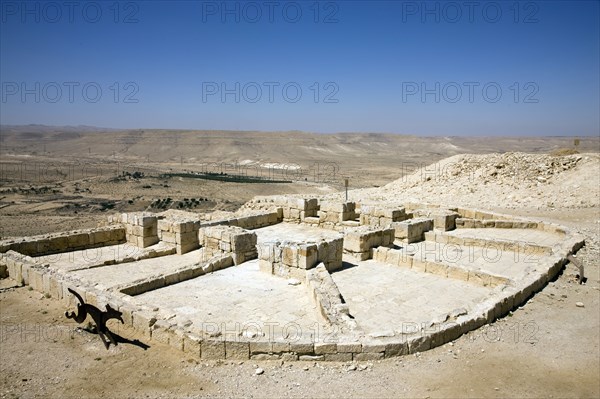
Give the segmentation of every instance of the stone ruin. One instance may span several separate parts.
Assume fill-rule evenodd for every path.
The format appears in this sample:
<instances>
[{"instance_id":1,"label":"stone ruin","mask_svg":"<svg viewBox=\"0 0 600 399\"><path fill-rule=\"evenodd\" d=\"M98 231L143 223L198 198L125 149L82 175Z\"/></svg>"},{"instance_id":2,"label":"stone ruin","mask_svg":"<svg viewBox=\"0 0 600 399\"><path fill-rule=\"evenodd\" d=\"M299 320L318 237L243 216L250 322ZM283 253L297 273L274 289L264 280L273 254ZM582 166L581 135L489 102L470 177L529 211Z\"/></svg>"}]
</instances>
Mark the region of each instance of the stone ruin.
<instances>
[{"instance_id":1,"label":"stone ruin","mask_svg":"<svg viewBox=\"0 0 600 399\"><path fill-rule=\"evenodd\" d=\"M567 257L583 245L582 237L557 224L464 208L443 208L428 204L365 204L279 196L253 199L243 207L244 215L220 220L202 221L197 214L175 210L158 213L141 212L112 215L98 228L0 241L0 274L61 301L70 308L75 305L68 289L78 292L86 302L98 307L108 305L122 313L124 322L154 341L162 342L202 359L372 360L419 352L445 343L509 313L546 285L567 264ZM245 314L256 317L239 329L206 320L210 317L238 326ZM288 323L278 327L279 336L266 333L266 324ZM244 298L245 290L261 297ZM447 295L440 303L436 298Z\"/></svg>"}]
</instances>

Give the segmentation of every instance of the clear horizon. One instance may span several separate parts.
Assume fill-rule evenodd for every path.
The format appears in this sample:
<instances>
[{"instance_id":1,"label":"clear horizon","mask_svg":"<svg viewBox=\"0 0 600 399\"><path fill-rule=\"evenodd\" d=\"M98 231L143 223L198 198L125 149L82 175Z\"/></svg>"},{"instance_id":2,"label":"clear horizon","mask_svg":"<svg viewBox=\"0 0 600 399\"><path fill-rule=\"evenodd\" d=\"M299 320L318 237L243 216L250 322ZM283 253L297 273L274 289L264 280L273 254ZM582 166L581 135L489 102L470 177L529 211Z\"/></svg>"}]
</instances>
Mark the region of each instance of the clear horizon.
<instances>
[{"instance_id":1,"label":"clear horizon","mask_svg":"<svg viewBox=\"0 0 600 399\"><path fill-rule=\"evenodd\" d=\"M119 129L225 130L242 131L298 131L320 133L383 133L425 136L599 136L600 132L600 3L595 1L451 2L428 1L322 2L287 1L277 2L92 2L0 1L0 71L1 81L0 124L5 125L91 126Z\"/></svg>"}]
</instances>

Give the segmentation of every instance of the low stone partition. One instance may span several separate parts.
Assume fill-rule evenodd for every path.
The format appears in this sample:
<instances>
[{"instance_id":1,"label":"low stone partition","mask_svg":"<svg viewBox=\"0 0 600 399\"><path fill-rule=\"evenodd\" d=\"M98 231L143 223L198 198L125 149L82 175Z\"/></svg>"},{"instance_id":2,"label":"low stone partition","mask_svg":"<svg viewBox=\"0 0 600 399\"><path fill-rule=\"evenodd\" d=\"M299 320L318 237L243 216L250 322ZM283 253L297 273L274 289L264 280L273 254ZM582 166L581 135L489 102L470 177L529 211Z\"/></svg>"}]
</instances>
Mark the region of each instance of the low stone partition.
<instances>
[{"instance_id":1,"label":"low stone partition","mask_svg":"<svg viewBox=\"0 0 600 399\"><path fill-rule=\"evenodd\" d=\"M243 216L232 220L227 223L232 226L237 226L246 229L256 229L273 225L278 223L283 220L283 211L279 212L280 211L276 210L272 212L263 213L259 213L254 215Z\"/></svg>"},{"instance_id":2,"label":"low stone partition","mask_svg":"<svg viewBox=\"0 0 600 399\"><path fill-rule=\"evenodd\" d=\"M184 281L201 276L205 274L221 270L234 265L232 255L228 254L213 257L206 262L200 262L191 267L184 267L171 273L161 276L155 276L142 280L136 282L123 287L115 288L122 293L131 296L139 295L143 293L161 288Z\"/></svg>"},{"instance_id":3,"label":"low stone partition","mask_svg":"<svg viewBox=\"0 0 600 399\"><path fill-rule=\"evenodd\" d=\"M395 238L403 242L408 243L418 242L424 240L424 233L433 229L433 220L425 218L414 218L405 221L392 223L392 227L395 231Z\"/></svg>"},{"instance_id":4,"label":"low stone partition","mask_svg":"<svg viewBox=\"0 0 600 399\"><path fill-rule=\"evenodd\" d=\"M158 217L154 214L146 212L134 212L132 213L123 213L121 220L125 226L127 242L136 245L140 248L145 248L159 242L158 231Z\"/></svg>"},{"instance_id":5,"label":"low stone partition","mask_svg":"<svg viewBox=\"0 0 600 399\"><path fill-rule=\"evenodd\" d=\"M203 247L202 255L206 258L228 254L230 253L236 266L248 260L257 258L257 238L256 234L236 226L214 226L199 229L198 234L199 242L201 242Z\"/></svg>"},{"instance_id":6,"label":"low stone partition","mask_svg":"<svg viewBox=\"0 0 600 399\"><path fill-rule=\"evenodd\" d=\"M166 217L157 221L158 240L175 245L177 254L184 254L200 247L198 233L200 226L200 220L191 220L173 217Z\"/></svg>"},{"instance_id":7,"label":"low stone partition","mask_svg":"<svg viewBox=\"0 0 600 399\"><path fill-rule=\"evenodd\" d=\"M503 276L499 276L480 270L473 270L457 265L451 265L435 261L420 259L416 257L399 250L383 247L373 249L373 259L379 262L401 267L412 269L419 272L433 274L448 278L460 280L486 287L494 287L507 284L511 281Z\"/></svg>"},{"instance_id":8,"label":"low stone partition","mask_svg":"<svg viewBox=\"0 0 600 399\"><path fill-rule=\"evenodd\" d=\"M484 220L461 218L456 218L456 228L508 228L531 229L538 229L538 223L531 221L512 221L508 220L488 219Z\"/></svg>"},{"instance_id":9,"label":"low stone partition","mask_svg":"<svg viewBox=\"0 0 600 399\"><path fill-rule=\"evenodd\" d=\"M299 222L303 221L306 217L316 217L318 210L318 203L317 199L290 198L286 198L285 204L281 204L283 211L283 221L288 222Z\"/></svg>"},{"instance_id":10,"label":"low stone partition","mask_svg":"<svg viewBox=\"0 0 600 399\"><path fill-rule=\"evenodd\" d=\"M372 256L372 249L381 246L393 246L395 231L393 228L386 228L380 229L367 226L361 226L361 227L346 231L344 239L344 253L359 261L370 259Z\"/></svg>"},{"instance_id":11,"label":"low stone partition","mask_svg":"<svg viewBox=\"0 0 600 399\"><path fill-rule=\"evenodd\" d=\"M331 225L342 223L344 221L352 221L357 219L356 208L356 204L353 202L344 202L346 203L325 201L320 203L320 209L318 213L320 224Z\"/></svg>"},{"instance_id":12,"label":"low stone partition","mask_svg":"<svg viewBox=\"0 0 600 399\"><path fill-rule=\"evenodd\" d=\"M4 268L10 278L20 285L27 284L29 283L29 269L38 266L33 258L22 254L12 250L9 250L8 252L0 254L0 267Z\"/></svg>"},{"instance_id":13,"label":"low stone partition","mask_svg":"<svg viewBox=\"0 0 600 399\"><path fill-rule=\"evenodd\" d=\"M508 220L514 220L515 218L514 216L510 215L501 214L493 212L482 210L470 208L461 208L459 207L454 209L458 214L460 218L473 219L485 220L485 219Z\"/></svg>"},{"instance_id":14,"label":"low stone partition","mask_svg":"<svg viewBox=\"0 0 600 399\"><path fill-rule=\"evenodd\" d=\"M461 246L468 247L472 246L491 247L503 251L514 251L518 253L524 253L530 256L533 255L548 255L552 253L553 247L519 241L515 241L500 239L492 239L469 237L462 237L436 232L427 232L425 235L427 240L443 244L455 244Z\"/></svg>"},{"instance_id":15,"label":"low stone partition","mask_svg":"<svg viewBox=\"0 0 600 399\"><path fill-rule=\"evenodd\" d=\"M339 270L342 266L343 238L330 239L313 242L293 242L289 241L277 242L264 242L258 244L259 258L259 266L262 271L279 276L304 279L306 270L313 269L318 263L323 263L326 270L330 271Z\"/></svg>"},{"instance_id":16,"label":"low stone partition","mask_svg":"<svg viewBox=\"0 0 600 399\"><path fill-rule=\"evenodd\" d=\"M361 205L360 210L360 224L365 225L387 227L393 222L399 222L408 219L408 215L403 207L385 207L369 205Z\"/></svg>"},{"instance_id":17,"label":"low stone partition","mask_svg":"<svg viewBox=\"0 0 600 399\"><path fill-rule=\"evenodd\" d=\"M456 219L456 224L457 228L498 228L533 229L555 233L564 236L568 235L567 230L563 226L550 222L532 220L528 218L517 217L510 215L472 209L456 208L457 212L460 217Z\"/></svg>"},{"instance_id":18,"label":"low stone partition","mask_svg":"<svg viewBox=\"0 0 600 399\"><path fill-rule=\"evenodd\" d=\"M261 212L254 214L227 219L204 222L202 222L202 227L208 227L222 225L239 227L250 230L273 225L283 221L283 208L276 208L275 210L268 212Z\"/></svg>"},{"instance_id":19,"label":"low stone partition","mask_svg":"<svg viewBox=\"0 0 600 399\"><path fill-rule=\"evenodd\" d=\"M79 230L13 239L9 239L0 241L0 254L12 250L28 256L39 256L56 254L73 251L119 244L124 243L126 235L125 230L122 226L115 225L111 226L101 227L96 228Z\"/></svg>"},{"instance_id":20,"label":"low stone partition","mask_svg":"<svg viewBox=\"0 0 600 399\"><path fill-rule=\"evenodd\" d=\"M281 209L282 221L290 223L298 223L307 218L318 217L317 213L319 208L317 199L313 198L309 199L283 196L271 196L273 197L256 198L246 203L244 207L252 209L270 210Z\"/></svg>"},{"instance_id":21,"label":"low stone partition","mask_svg":"<svg viewBox=\"0 0 600 399\"><path fill-rule=\"evenodd\" d=\"M321 263L314 268L306 272L306 279L307 285L313 294L313 298L321 314L330 325L338 328L338 330L347 333L357 327L356 323L350 315L348 306L344 301L342 296L338 288L324 264Z\"/></svg>"},{"instance_id":22,"label":"low stone partition","mask_svg":"<svg viewBox=\"0 0 600 399\"><path fill-rule=\"evenodd\" d=\"M459 216L459 214L450 210L440 209L418 209L413 212L414 216L419 217L425 218L433 220L433 228L437 230L446 231L454 230L456 227L456 220Z\"/></svg>"}]
</instances>

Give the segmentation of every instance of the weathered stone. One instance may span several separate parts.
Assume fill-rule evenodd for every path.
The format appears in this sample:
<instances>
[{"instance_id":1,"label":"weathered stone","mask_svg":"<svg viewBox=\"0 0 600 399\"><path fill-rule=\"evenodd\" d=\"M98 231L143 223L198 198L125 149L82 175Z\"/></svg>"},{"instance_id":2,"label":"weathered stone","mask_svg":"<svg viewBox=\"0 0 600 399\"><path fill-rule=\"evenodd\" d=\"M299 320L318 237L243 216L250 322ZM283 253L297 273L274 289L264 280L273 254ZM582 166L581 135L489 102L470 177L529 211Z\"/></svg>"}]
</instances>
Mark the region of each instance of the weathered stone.
<instances>
[{"instance_id":1,"label":"weathered stone","mask_svg":"<svg viewBox=\"0 0 600 399\"><path fill-rule=\"evenodd\" d=\"M225 358L226 351L225 350L225 342L221 340L203 340L201 344L201 358L210 360L223 359Z\"/></svg>"}]
</instances>

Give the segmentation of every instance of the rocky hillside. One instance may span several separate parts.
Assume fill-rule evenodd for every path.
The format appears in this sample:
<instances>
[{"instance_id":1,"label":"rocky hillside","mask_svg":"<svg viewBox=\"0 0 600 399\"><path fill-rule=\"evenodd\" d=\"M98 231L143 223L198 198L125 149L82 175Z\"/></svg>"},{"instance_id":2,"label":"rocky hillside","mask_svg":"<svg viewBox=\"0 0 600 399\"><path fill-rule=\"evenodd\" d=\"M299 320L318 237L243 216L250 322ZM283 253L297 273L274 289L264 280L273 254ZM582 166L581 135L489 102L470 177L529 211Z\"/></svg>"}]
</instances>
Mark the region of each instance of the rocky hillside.
<instances>
[{"instance_id":1,"label":"rocky hillside","mask_svg":"<svg viewBox=\"0 0 600 399\"><path fill-rule=\"evenodd\" d=\"M404 202L408 201L463 205L477 207L535 208L540 209L563 208L582 208L600 206L600 156L596 154L581 154L561 156L511 152L499 154L473 155L467 154L453 156L419 169L413 173L390 183L381 188L350 191L350 200Z\"/></svg>"}]
</instances>

